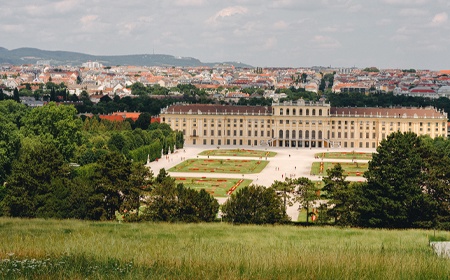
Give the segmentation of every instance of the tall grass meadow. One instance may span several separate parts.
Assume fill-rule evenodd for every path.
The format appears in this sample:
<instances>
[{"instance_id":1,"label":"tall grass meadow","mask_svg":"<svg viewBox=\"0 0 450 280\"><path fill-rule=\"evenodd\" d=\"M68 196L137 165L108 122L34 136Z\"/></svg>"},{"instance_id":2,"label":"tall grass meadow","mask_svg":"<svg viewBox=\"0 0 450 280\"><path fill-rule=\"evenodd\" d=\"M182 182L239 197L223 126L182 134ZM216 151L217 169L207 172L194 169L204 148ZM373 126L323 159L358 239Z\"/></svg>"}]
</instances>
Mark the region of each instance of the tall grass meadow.
<instances>
[{"instance_id":1,"label":"tall grass meadow","mask_svg":"<svg viewBox=\"0 0 450 280\"><path fill-rule=\"evenodd\" d=\"M224 223L198 224L91 222L87 221L0 218L0 279L211 279L438 279L450 279L450 259L438 258L428 244L431 237L450 240L450 232L417 230L387 230L321 227L232 225Z\"/></svg>"}]
</instances>

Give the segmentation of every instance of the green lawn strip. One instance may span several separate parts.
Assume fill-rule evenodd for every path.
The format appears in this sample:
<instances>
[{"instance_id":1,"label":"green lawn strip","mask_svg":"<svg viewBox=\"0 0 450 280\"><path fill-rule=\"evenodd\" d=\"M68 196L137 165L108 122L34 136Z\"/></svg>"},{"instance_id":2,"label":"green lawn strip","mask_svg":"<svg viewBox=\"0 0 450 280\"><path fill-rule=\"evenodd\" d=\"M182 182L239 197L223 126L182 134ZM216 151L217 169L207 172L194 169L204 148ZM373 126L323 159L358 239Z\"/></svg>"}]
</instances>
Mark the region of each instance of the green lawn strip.
<instances>
[{"instance_id":1,"label":"green lawn strip","mask_svg":"<svg viewBox=\"0 0 450 280\"><path fill-rule=\"evenodd\" d=\"M207 150L203 151L198 155L207 156L231 156L250 157L273 157L277 154L276 152L268 151L257 150L235 149L218 149L216 150Z\"/></svg>"},{"instance_id":2,"label":"green lawn strip","mask_svg":"<svg viewBox=\"0 0 450 280\"><path fill-rule=\"evenodd\" d=\"M354 162L323 162L324 166L323 165L323 170L324 171L320 172L320 162L313 162L311 170L311 175L318 175L325 176L327 175L326 170L333 168L334 164L340 163L342 167L345 171L344 174L348 176L363 176L364 172L368 170L368 163Z\"/></svg>"},{"instance_id":3,"label":"green lawn strip","mask_svg":"<svg viewBox=\"0 0 450 280\"><path fill-rule=\"evenodd\" d=\"M200 191L198 190L204 189L215 197L228 197L227 193L233 186L237 185L237 189L238 188L250 185L250 183L253 181L249 179L245 179L241 182L239 182L243 179L235 178L217 178L195 177L174 177L176 181L176 184L182 183L185 187L194 189Z\"/></svg>"},{"instance_id":4,"label":"green lawn strip","mask_svg":"<svg viewBox=\"0 0 450 280\"><path fill-rule=\"evenodd\" d=\"M189 159L173 167L168 170L170 172L182 172L205 173L222 173L241 174L260 173L266 166L270 162L262 160L245 160L223 159Z\"/></svg>"},{"instance_id":5,"label":"green lawn strip","mask_svg":"<svg viewBox=\"0 0 450 280\"><path fill-rule=\"evenodd\" d=\"M320 153L315 153L315 158L337 159L347 159L366 160L371 160L372 158L372 153L358 152L324 152Z\"/></svg>"}]
</instances>

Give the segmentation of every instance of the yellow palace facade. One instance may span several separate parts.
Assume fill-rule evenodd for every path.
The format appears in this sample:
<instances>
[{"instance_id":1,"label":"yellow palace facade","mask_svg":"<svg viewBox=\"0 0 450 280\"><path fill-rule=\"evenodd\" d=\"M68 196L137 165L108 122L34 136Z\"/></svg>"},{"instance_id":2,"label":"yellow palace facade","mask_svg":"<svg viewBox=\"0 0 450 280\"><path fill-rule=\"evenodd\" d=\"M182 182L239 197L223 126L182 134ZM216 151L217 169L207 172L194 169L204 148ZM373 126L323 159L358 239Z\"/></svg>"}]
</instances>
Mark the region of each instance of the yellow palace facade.
<instances>
[{"instance_id":1,"label":"yellow palace facade","mask_svg":"<svg viewBox=\"0 0 450 280\"><path fill-rule=\"evenodd\" d=\"M334 147L351 148L376 148L382 139L386 138L390 133L397 131L405 132L410 131L420 135L428 135L433 138L438 136L447 137L447 113L435 109L431 107L419 108L395 107L396 108L332 107L324 102L308 102L301 99L295 102L274 103L270 106L245 106L198 104L175 104L163 109L160 114L161 122L168 124L174 130L182 131L186 145L244 146L270 146L292 148L330 148Z\"/></svg>"}]
</instances>

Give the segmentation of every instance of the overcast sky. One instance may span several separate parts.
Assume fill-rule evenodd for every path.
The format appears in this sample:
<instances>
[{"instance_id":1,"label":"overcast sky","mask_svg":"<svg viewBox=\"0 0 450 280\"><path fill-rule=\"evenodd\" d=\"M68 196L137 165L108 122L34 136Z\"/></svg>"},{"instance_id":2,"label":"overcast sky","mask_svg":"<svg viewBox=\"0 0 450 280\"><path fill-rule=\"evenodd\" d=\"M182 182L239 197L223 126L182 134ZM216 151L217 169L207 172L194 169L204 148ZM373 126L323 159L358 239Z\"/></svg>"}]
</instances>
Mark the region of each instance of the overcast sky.
<instances>
[{"instance_id":1,"label":"overcast sky","mask_svg":"<svg viewBox=\"0 0 450 280\"><path fill-rule=\"evenodd\" d=\"M155 53L198 58L203 62L237 61L260 67L274 66L285 67L319 66L348 67L410 68L435 70L450 69L450 0L444 0L230 0L61 0L22 0L18 1L2 1L0 8L0 46L9 49L32 47L47 50L59 50L80 52L97 55L148 54Z\"/></svg>"}]
</instances>

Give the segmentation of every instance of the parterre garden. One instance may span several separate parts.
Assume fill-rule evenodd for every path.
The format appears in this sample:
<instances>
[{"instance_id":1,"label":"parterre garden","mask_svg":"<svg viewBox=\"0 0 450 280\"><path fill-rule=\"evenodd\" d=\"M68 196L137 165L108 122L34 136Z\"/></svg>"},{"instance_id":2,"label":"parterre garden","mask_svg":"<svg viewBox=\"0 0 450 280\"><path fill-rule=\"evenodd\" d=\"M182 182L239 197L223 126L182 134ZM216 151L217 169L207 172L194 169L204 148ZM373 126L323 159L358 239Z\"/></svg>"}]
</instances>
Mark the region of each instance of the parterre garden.
<instances>
[{"instance_id":1,"label":"parterre garden","mask_svg":"<svg viewBox=\"0 0 450 280\"><path fill-rule=\"evenodd\" d=\"M170 172L181 172L204 173L248 174L261 172L269 162L261 159L264 157L272 157L276 155L276 152L256 150L236 149L219 149L215 150L205 150L198 155L208 156L208 159L189 159L167 170ZM247 186L251 184L252 180L241 178L230 178L184 177L175 177L176 183L183 183L185 187L196 189L204 189L209 193L216 197L225 197L229 195L239 187ZM245 160L223 159L209 159L209 156L226 156L259 157L259 160Z\"/></svg>"},{"instance_id":2,"label":"parterre garden","mask_svg":"<svg viewBox=\"0 0 450 280\"><path fill-rule=\"evenodd\" d=\"M248 179L226 178L187 177L175 177L176 184L181 183L186 187L198 190L203 189L215 197L225 197L229 195L233 192L239 187L249 186L252 181Z\"/></svg>"},{"instance_id":3,"label":"parterre garden","mask_svg":"<svg viewBox=\"0 0 450 280\"><path fill-rule=\"evenodd\" d=\"M316 153L315 156L316 158L333 159L348 159L367 160L371 160L372 158L372 153L361 152L357 152L353 151L351 152L328 152Z\"/></svg>"},{"instance_id":4,"label":"parterre garden","mask_svg":"<svg viewBox=\"0 0 450 280\"><path fill-rule=\"evenodd\" d=\"M339 163L345 171L344 174L348 176L363 176L364 172L368 170L368 163L364 162L313 162L311 170L311 175L315 175L326 176L327 174L326 170L332 169L335 165Z\"/></svg>"},{"instance_id":5,"label":"parterre garden","mask_svg":"<svg viewBox=\"0 0 450 280\"><path fill-rule=\"evenodd\" d=\"M264 169L269 162L264 160L243 160L221 159L189 159L173 167L168 170L170 172L190 172L213 173L221 173L244 174L259 173Z\"/></svg>"},{"instance_id":6,"label":"parterre garden","mask_svg":"<svg viewBox=\"0 0 450 280\"><path fill-rule=\"evenodd\" d=\"M259 150L234 149L218 149L216 150L207 150L203 151L198 155L205 156L230 156L251 157L256 157L260 158L265 157L274 157L277 153L275 152Z\"/></svg>"}]
</instances>

